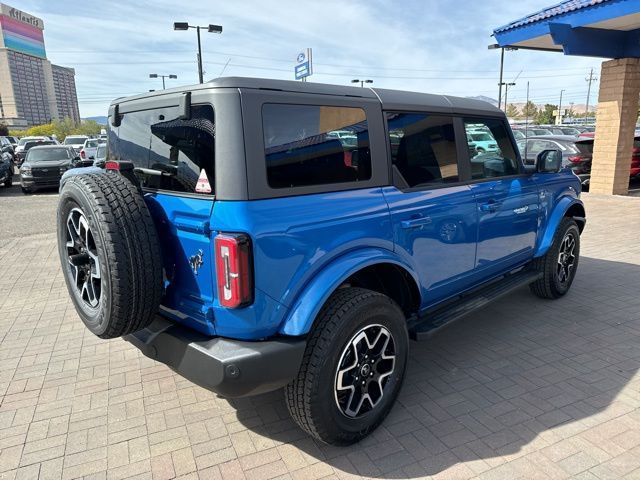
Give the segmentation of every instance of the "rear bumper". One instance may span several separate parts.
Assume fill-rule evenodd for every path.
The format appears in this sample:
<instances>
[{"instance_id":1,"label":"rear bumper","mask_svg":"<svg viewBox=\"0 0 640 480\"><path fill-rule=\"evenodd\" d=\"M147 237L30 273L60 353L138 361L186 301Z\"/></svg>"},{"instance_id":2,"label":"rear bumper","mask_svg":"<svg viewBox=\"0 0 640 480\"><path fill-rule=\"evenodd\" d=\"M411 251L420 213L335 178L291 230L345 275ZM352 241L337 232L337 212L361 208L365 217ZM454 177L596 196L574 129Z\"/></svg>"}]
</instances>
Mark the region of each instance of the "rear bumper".
<instances>
[{"instance_id":1,"label":"rear bumper","mask_svg":"<svg viewBox=\"0 0 640 480\"><path fill-rule=\"evenodd\" d=\"M239 397L255 395L278 389L288 383L297 375L307 342L299 339L279 339L251 342L206 336L161 317L157 316L149 327L123 338L138 348L146 356L165 364L184 377L201 386L225 397Z\"/></svg>"}]
</instances>

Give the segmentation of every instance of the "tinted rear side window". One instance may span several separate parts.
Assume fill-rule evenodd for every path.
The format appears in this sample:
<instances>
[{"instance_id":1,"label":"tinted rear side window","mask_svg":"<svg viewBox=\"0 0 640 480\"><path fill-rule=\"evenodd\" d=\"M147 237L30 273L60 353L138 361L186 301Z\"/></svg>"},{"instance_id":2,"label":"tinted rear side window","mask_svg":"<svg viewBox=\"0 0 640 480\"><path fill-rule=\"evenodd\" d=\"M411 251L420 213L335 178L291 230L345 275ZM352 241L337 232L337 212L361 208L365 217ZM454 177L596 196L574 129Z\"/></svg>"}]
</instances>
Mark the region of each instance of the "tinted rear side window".
<instances>
[{"instance_id":1,"label":"tinted rear side window","mask_svg":"<svg viewBox=\"0 0 640 480\"><path fill-rule=\"evenodd\" d=\"M400 175L409 188L425 186L432 184L449 183L459 181L457 151L452 117L446 116L417 113L386 113L387 119L394 176Z\"/></svg>"},{"instance_id":2,"label":"tinted rear side window","mask_svg":"<svg viewBox=\"0 0 640 480\"><path fill-rule=\"evenodd\" d=\"M265 104L262 109L263 123L263 132L268 185L272 188L286 188L363 181L371 178L371 160L369 146L369 133L365 112L361 108L280 104Z\"/></svg>"},{"instance_id":3,"label":"tinted rear side window","mask_svg":"<svg viewBox=\"0 0 640 480\"><path fill-rule=\"evenodd\" d=\"M586 141L580 141L575 143L575 146L582 155L592 156L593 152L593 148L594 144L593 140L588 140Z\"/></svg>"},{"instance_id":4,"label":"tinted rear side window","mask_svg":"<svg viewBox=\"0 0 640 480\"><path fill-rule=\"evenodd\" d=\"M191 110L191 119L181 119L177 106L123 114L120 127L109 132L108 159L130 161L136 166L135 172L143 187L155 189L189 193L211 193L200 189L196 189L199 177L205 173L211 190L214 184L215 152L215 128L213 108L209 105L192 105Z\"/></svg>"}]
</instances>

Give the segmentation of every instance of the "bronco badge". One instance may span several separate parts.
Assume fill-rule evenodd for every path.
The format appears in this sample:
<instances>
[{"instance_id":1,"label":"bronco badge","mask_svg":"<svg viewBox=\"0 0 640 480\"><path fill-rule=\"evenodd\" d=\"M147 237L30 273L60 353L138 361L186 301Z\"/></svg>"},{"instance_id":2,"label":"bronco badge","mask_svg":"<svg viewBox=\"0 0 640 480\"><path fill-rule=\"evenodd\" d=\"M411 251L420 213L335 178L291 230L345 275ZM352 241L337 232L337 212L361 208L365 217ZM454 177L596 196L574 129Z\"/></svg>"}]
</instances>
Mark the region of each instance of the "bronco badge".
<instances>
[{"instance_id":1,"label":"bronco badge","mask_svg":"<svg viewBox=\"0 0 640 480\"><path fill-rule=\"evenodd\" d=\"M199 268L202 266L203 262L203 250L199 249L197 254L194 255L189 258L189 263L195 275L196 275L197 277Z\"/></svg>"}]
</instances>

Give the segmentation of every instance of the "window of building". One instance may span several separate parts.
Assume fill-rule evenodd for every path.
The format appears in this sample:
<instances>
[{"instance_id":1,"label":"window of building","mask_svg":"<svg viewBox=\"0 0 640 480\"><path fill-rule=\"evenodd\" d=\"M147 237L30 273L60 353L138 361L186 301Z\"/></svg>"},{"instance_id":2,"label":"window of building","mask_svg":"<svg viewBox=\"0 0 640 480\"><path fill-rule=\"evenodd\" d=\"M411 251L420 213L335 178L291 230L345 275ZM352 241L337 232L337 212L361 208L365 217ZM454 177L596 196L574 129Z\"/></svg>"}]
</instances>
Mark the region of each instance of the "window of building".
<instances>
[{"instance_id":1,"label":"window of building","mask_svg":"<svg viewBox=\"0 0 640 480\"><path fill-rule=\"evenodd\" d=\"M470 152L471 172L472 179L482 179L514 175L520 173L516 152L508 134L503 120L490 118L486 119L464 118L464 125Z\"/></svg>"},{"instance_id":2,"label":"window of building","mask_svg":"<svg viewBox=\"0 0 640 480\"><path fill-rule=\"evenodd\" d=\"M451 183L459 181L457 151L452 117L419 113L406 113L397 112L386 114L388 126L390 147L394 176L395 183L408 188L427 187L436 184Z\"/></svg>"},{"instance_id":3,"label":"window of building","mask_svg":"<svg viewBox=\"0 0 640 480\"><path fill-rule=\"evenodd\" d=\"M278 104L265 104L262 109L264 142L268 184L273 188L285 188L364 181L371 178L371 163L368 126L364 110L359 108L343 107Z\"/></svg>"}]
</instances>

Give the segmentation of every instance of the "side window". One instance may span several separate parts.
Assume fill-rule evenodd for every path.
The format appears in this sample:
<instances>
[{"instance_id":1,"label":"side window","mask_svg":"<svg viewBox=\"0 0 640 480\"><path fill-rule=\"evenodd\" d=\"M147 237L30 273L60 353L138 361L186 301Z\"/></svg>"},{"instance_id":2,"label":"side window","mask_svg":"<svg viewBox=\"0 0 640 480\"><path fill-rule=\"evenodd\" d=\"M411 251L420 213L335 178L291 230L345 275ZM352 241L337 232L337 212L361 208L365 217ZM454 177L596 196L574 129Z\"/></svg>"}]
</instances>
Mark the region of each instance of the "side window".
<instances>
[{"instance_id":1,"label":"side window","mask_svg":"<svg viewBox=\"0 0 640 480\"><path fill-rule=\"evenodd\" d=\"M400 177L401 183L410 188L455 182L459 181L456 144L454 132L453 119L448 116L414 113L386 112L394 177Z\"/></svg>"},{"instance_id":2,"label":"side window","mask_svg":"<svg viewBox=\"0 0 640 480\"><path fill-rule=\"evenodd\" d=\"M536 155L544 150L553 149L557 149L558 145L553 142L545 140L531 140L529 144L529 153Z\"/></svg>"},{"instance_id":3,"label":"side window","mask_svg":"<svg viewBox=\"0 0 640 480\"><path fill-rule=\"evenodd\" d=\"M471 179L482 179L514 175L520 172L516 154L503 119L491 119L463 118L468 142L473 142L475 149L475 155L471 155Z\"/></svg>"},{"instance_id":4,"label":"side window","mask_svg":"<svg viewBox=\"0 0 640 480\"><path fill-rule=\"evenodd\" d=\"M284 104L265 104L262 109L263 131L268 184L272 188L284 188L363 181L371 178L371 162L368 126L364 110L359 108Z\"/></svg>"},{"instance_id":5,"label":"side window","mask_svg":"<svg viewBox=\"0 0 640 480\"><path fill-rule=\"evenodd\" d=\"M187 120L180 119L177 106L144 111L123 113L120 126L109 130L108 141L108 159L113 160L131 161L135 168L135 173L143 187L180 192L195 193L211 193L214 185L215 152L214 148L215 136L214 115L213 108L209 105L192 105L191 110L191 118ZM204 170L209 186L204 188L198 187L198 180Z\"/></svg>"}]
</instances>

